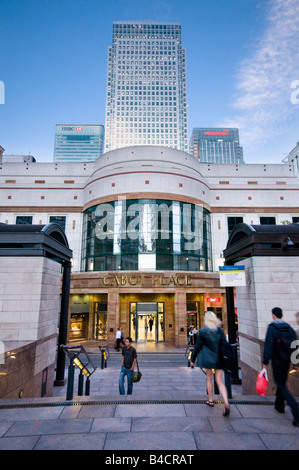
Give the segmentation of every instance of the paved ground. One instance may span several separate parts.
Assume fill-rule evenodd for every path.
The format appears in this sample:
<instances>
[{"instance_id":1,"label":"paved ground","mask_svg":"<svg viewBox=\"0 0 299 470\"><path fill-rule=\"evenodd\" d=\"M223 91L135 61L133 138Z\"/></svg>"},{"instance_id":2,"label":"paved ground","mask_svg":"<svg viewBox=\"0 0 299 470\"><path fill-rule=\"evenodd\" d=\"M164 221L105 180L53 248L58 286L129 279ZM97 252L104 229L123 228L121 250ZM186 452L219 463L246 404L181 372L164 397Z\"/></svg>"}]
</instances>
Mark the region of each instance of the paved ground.
<instances>
[{"instance_id":1,"label":"paved ground","mask_svg":"<svg viewBox=\"0 0 299 470\"><path fill-rule=\"evenodd\" d=\"M118 389L119 367L111 367L112 361L106 370L97 369L91 379L91 387L90 396L76 397L78 375L75 376L74 396L72 401L66 401L66 387L54 388L54 398L42 399L0 400L0 449L25 449L48 450L57 449L131 450L145 450L156 451L161 450L186 451L224 449L246 449L253 450L280 449L299 450L299 428L292 425L292 416L287 406L285 414L277 414L272 404L274 397L244 396L240 385L232 385L233 395L231 401L231 415L227 418L222 416L223 404L217 402L213 409L204 404L207 398L205 376L199 368L192 369L185 366L168 367L166 362L163 367L158 367L158 363L142 365L143 376L140 383L134 385L133 396L119 396ZM215 400L220 400L219 396L215 394ZM113 355L116 362L120 359Z\"/></svg>"}]
</instances>

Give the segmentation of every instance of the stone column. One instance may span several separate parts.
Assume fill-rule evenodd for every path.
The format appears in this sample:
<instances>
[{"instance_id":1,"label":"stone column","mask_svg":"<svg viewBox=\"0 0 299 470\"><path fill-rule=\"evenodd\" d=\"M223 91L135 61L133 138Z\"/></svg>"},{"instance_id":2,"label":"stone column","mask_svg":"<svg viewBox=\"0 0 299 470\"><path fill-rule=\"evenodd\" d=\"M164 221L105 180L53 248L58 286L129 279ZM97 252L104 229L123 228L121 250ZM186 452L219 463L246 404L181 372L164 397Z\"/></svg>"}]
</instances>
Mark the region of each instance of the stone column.
<instances>
[{"instance_id":1,"label":"stone column","mask_svg":"<svg viewBox=\"0 0 299 470\"><path fill-rule=\"evenodd\" d=\"M55 386L62 385L66 382L65 376L65 355L64 351L60 347L61 344L65 345L67 341L68 324L69 310L70 288L71 274L71 262L64 262L63 274L62 287L61 299L60 322L58 344L57 362L56 369L56 379L54 384Z\"/></svg>"},{"instance_id":2,"label":"stone column","mask_svg":"<svg viewBox=\"0 0 299 470\"><path fill-rule=\"evenodd\" d=\"M108 309L107 315L108 337L108 345L112 346L114 344L115 340L116 331L119 326L119 294L118 290L110 290L108 294L107 305L107 311Z\"/></svg>"},{"instance_id":3,"label":"stone column","mask_svg":"<svg viewBox=\"0 0 299 470\"><path fill-rule=\"evenodd\" d=\"M263 346L268 325L272 322L271 308L279 307L283 310L284 320L295 328L295 313L298 309L299 281L299 257L284 256L273 257L263 256L249 258L239 264L245 264L246 280L246 286L236 288L236 300L238 311L238 322L240 345L240 359L242 371L243 394L254 394L257 374L262 367ZM299 395L299 379L297 374L289 374L288 386L294 395ZM270 373L270 383L267 391L272 395L272 378Z\"/></svg>"},{"instance_id":4,"label":"stone column","mask_svg":"<svg viewBox=\"0 0 299 470\"><path fill-rule=\"evenodd\" d=\"M186 300L187 300L186 296L186 292L182 291L177 291L175 294L175 345L178 347L182 347L186 345L187 341L187 336L186 315L187 307Z\"/></svg>"}]
</instances>

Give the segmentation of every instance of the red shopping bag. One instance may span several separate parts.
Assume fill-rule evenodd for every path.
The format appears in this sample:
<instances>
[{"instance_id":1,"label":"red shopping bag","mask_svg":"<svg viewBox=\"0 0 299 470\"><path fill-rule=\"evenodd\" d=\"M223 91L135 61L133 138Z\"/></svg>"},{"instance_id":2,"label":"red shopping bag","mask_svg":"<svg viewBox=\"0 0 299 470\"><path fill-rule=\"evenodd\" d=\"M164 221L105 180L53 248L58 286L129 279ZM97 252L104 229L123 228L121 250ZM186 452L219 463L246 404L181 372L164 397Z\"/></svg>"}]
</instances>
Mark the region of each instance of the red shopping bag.
<instances>
[{"instance_id":1,"label":"red shopping bag","mask_svg":"<svg viewBox=\"0 0 299 470\"><path fill-rule=\"evenodd\" d=\"M265 396L267 391L268 381L267 371L264 367L259 373L257 377L256 384L256 390L259 395Z\"/></svg>"}]
</instances>

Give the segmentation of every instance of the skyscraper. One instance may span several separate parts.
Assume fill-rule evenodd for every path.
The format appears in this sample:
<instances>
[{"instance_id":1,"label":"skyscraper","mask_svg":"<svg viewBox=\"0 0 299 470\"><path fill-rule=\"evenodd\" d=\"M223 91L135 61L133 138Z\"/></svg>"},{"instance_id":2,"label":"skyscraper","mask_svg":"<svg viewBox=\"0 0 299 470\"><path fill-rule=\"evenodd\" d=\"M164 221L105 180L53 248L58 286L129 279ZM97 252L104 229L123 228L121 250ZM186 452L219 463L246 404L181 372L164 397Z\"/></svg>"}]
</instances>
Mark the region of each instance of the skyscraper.
<instances>
[{"instance_id":1,"label":"skyscraper","mask_svg":"<svg viewBox=\"0 0 299 470\"><path fill-rule=\"evenodd\" d=\"M243 149L240 145L239 138L239 130L236 128L194 128L191 136L189 152L201 162L216 163L244 163L243 154Z\"/></svg>"},{"instance_id":2,"label":"skyscraper","mask_svg":"<svg viewBox=\"0 0 299 470\"><path fill-rule=\"evenodd\" d=\"M185 50L181 45L181 26L177 23L150 21L122 21L113 23L113 42L108 51L108 66L106 108L105 141L105 151L111 150L132 145L161 145L185 151L188 150L186 75Z\"/></svg>"},{"instance_id":3,"label":"skyscraper","mask_svg":"<svg viewBox=\"0 0 299 470\"><path fill-rule=\"evenodd\" d=\"M104 137L104 129L103 125L95 124L96 125L86 124L57 124L56 127L54 151L54 162L87 162L94 161L103 153Z\"/></svg>"}]
</instances>

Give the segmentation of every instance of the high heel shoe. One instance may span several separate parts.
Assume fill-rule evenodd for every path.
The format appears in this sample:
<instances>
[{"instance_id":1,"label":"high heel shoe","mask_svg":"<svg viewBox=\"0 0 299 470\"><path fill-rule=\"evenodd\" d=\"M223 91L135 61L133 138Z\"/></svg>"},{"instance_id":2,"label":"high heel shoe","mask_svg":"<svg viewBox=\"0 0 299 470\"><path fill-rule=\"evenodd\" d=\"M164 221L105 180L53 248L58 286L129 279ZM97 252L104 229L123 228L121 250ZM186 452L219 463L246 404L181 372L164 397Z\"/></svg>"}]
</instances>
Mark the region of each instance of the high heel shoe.
<instances>
[{"instance_id":1,"label":"high heel shoe","mask_svg":"<svg viewBox=\"0 0 299 470\"><path fill-rule=\"evenodd\" d=\"M229 417L230 411L230 407L226 408L228 407L225 407L225 411L223 412L223 416L227 417L228 415Z\"/></svg>"}]
</instances>

